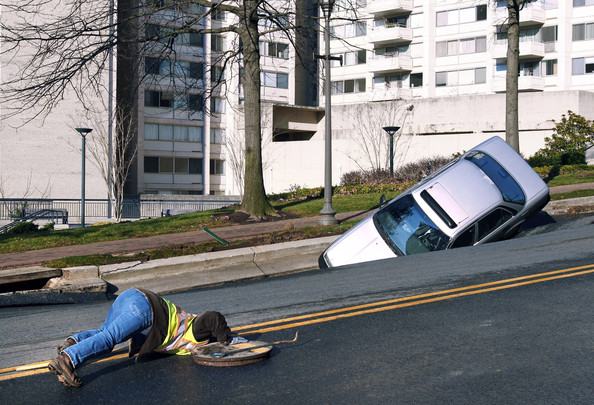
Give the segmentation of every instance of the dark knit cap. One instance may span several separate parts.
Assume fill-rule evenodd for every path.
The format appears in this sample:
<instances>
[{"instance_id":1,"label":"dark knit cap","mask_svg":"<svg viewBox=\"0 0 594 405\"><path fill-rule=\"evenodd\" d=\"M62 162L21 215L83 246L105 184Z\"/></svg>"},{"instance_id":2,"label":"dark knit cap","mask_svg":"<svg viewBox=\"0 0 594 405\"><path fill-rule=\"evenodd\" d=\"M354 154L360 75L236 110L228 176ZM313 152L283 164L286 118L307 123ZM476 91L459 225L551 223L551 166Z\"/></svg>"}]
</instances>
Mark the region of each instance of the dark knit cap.
<instances>
[{"instance_id":1,"label":"dark knit cap","mask_svg":"<svg viewBox=\"0 0 594 405\"><path fill-rule=\"evenodd\" d=\"M193 325L193 333L195 338L199 341L207 340L213 337L220 343L225 344L231 339L231 332L224 317L221 313L214 311L207 311L195 319Z\"/></svg>"}]
</instances>

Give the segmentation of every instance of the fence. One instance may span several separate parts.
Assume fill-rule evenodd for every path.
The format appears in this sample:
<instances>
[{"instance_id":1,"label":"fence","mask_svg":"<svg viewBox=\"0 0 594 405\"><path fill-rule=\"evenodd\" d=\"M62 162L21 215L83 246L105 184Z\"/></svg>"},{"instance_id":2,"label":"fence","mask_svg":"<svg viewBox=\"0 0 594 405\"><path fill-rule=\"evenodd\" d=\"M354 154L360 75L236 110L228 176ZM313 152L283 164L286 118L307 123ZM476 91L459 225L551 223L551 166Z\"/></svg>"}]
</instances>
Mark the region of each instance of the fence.
<instances>
[{"instance_id":1,"label":"fence","mask_svg":"<svg viewBox=\"0 0 594 405\"><path fill-rule=\"evenodd\" d=\"M185 195L183 199L172 196L156 196L143 195L142 197L125 199L122 208L122 219L139 219L159 217L168 213L178 213L204 211L229 206L240 202L240 198L235 196L201 196L197 198L189 198ZM80 222L81 210L81 200L73 199L0 199L0 220L13 220L22 217L28 213L41 210L64 210L68 213L68 217L71 221ZM108 218L108 199L85 199L85 220L93 219L97 221Z\"/></svg>"}]
</instances>

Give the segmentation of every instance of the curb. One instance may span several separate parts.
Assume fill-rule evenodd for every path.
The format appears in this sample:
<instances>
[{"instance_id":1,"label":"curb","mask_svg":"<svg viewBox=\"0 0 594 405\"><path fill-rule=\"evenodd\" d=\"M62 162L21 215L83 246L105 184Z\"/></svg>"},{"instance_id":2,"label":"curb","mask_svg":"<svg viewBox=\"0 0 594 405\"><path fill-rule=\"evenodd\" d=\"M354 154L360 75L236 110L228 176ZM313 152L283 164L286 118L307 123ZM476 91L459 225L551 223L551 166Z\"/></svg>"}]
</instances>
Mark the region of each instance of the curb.
<instances>
[{"instance_id":1,"label":"curb","mask_svg":"<svg viewBox=\"0 0 594 405\"><path fill-rule=\"evenodd\" d=\"M542 210L545 211L550 215L581 214L594 212L594 197L581 197L579 198L574 198L554 201L550 201Z\"/></svg>"},{"instance_id":2,"label":"curb","mask_svg":"<svg viewBox=\"0 0 594 405\"><path fill-rule=\"evenodd\" d=\"M101 266L84 266L65 269L48 269L54 271L61 271L62 276L50 279L43 288L35 290L26 290L0 294L0 307L40 304L72 303L108 299L110 295L135 287L147 288L158 294L172 293L202 287L218 285L228 282L255 279L310 270L318 269L318 257L339 235L261 246L164 259L159 259L146 262L132 262Z\"/></svg>"}]
</instances>

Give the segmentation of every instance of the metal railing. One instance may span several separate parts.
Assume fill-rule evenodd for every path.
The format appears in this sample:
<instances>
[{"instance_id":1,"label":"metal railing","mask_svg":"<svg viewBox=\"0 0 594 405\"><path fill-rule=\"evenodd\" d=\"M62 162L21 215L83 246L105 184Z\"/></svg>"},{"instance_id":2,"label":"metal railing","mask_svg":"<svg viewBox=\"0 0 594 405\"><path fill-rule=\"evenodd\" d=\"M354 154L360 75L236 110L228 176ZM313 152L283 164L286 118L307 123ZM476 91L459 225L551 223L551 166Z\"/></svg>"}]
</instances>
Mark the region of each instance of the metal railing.
<instances>
[{"instance_id":1,"label":"metal railing","mask_svg":"<svg viewBox=\"0 0 594 405\"><path fill-rule=\"evenodd\" d=\"M50 220L55 223L59 222L61 220L63 225L68 223L68 212L64 210L43 209L32 212L28 212L25 210L23 210L20 217L9 223L1 227L0 228L0 233L5 232L15 227L19 224L26 221L34 221L39 219L43 219Z\"/></svg>"},{"instance_id":2,"label":"metal railing","mask_svg":"<svg viewBox=\"0 0 594 405\"><path fill-rule=\"evenodd\" d=\"M176 213L204 211L228 206L241 202L238 196L227 196L223 198L216 196L195 196L198 198L191 198L191 196L182 196L185 198L167 198L160 196L143 195L142 197L124 199L122 209L122 219L140 219L160 217L167 214L168 209L170 214ZM44 210L61 210L66 212L70 222L79 223L81 214L81 199L0 199L0 220L16 220L22 218L27 213ZM107 218L108 210L108 199L85 199L85 217L99 221Z\"/></svg>"}]
</instances>

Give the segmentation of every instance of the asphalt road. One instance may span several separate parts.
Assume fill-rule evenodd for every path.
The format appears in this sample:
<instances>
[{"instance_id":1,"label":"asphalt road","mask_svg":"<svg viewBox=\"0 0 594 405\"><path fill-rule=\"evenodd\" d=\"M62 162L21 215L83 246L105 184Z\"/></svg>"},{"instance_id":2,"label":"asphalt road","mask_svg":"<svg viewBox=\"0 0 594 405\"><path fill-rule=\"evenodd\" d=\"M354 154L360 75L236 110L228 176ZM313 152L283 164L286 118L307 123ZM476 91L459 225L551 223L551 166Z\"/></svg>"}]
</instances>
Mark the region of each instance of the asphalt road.
<instances>
[{"instance_id":1,"label":"asphalt road","mask_svg":"<svg viewBox=\"0 0 594 405\"><path fill-rule=\"evenodd\" d=\"M185 357L164 357L138 364L123 358L85 365L78 371L86 386L77 390L61 387L53 374L0 374L0 403L77 402L109 403L154 401L206 403L366 403L384 401L391 403L591 403L594 396L594 335L593 314L594 226L591 218L570 224L557 224L555 231L531 235L485 246L399 258L357 266L303 273L279 278L242 283L167 296L188 311L216 309L226 314L232 327L267 321L274 322L274 332L258 326L246 328L248 338L269 341L288 339L298 330L300 335L298 342L276 348L271 357L258 364L234 368L211 368L197 365ZM100 325L110 305L102 302L75 306L67 305L1 309L0 369L53 358L56 345L70 333ZM274 321L304 314L305 320L278 323ZM579 266L589 267L543 276L535 275ZM500 284L501 280L519 277L523 279ZM319 315L319 311L339 311L330 315Z\"/></svg>"}]
</instances>

